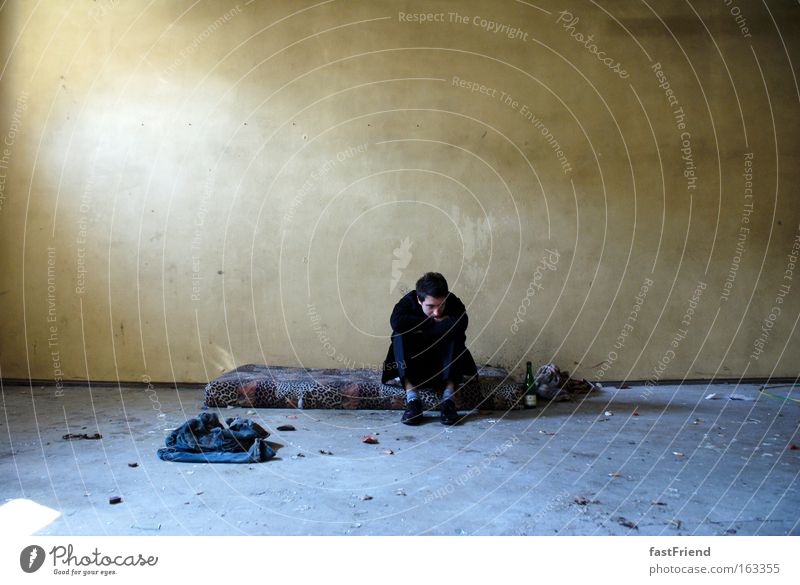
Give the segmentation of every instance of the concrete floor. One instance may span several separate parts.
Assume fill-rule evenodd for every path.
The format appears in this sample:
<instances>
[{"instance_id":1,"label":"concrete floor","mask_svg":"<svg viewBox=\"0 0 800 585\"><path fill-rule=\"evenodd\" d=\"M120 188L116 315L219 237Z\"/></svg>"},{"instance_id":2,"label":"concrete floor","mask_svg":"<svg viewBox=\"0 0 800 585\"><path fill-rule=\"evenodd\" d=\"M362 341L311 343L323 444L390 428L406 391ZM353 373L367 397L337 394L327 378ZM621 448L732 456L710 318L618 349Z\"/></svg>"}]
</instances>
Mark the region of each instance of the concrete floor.
<instances>
[{"instance_id":1,"label":"concrete floor","mask_svg":"<svg viewBox=\"0 0 800 585\"><path fill-rule=\"evenodd\" d=\"M59 517L35 533L42 535L619 535L800 535L798 496L800 464L798 426L800 403L757 394L758 386L707 386L607 388L578 403L549 404L534 411L473 412L457 427L444 428L433 415L419 428L399 424L399 411L313 411L222 409L223 417L244 415L272 431L271 442L281 445L276 459L253 466L165 463L154 455L169 430L202 411L202 390L66 388L61 396L51 387L6 387L2 389L3 415L0 419L0 492L3 502L22 497L60 512ZM63 434L101 432L102 440L63 440ZM294 424L295 432L274 432L281 424ZM379 439L373 446L359 441L367 433ZM729 400L731 391L748 397L745 401ZM108 504L111 496L122 496L122 504ZM771 390L786 397L791 388ZM720 399L703 399L714 392Z\"/></svg>"}]
</instances>

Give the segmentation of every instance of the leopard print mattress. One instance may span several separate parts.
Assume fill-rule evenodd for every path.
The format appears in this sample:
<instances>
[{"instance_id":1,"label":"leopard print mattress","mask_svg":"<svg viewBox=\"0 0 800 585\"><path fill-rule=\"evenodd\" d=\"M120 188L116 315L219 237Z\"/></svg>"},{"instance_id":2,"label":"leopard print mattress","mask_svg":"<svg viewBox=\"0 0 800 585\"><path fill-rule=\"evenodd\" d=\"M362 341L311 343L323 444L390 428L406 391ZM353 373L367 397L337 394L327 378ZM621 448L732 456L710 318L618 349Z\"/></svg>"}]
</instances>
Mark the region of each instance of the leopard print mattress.
<instances>
[{"instance_id":1,"label":"leopard print mattress","mask_svg":"<svg viewBox=\"0 0 800 585\"><path fill-rule=\"evenodd\" d=\"M314 369L248 364L226 373L208 383L205 388L205 405L217 407L236 406L270 408L330 409L403 409L405 405L405 393L400 384L380 384L380 371L365 369ZM455 392L454 400L459 409L500 409L505 410L521 408L522 385L510 379L506 370L499 368L481 367L476 378L470 379ZM435 409L440 399L439 393L421 388L419 394L426 409Z\"/></svg>"}]
</instances>

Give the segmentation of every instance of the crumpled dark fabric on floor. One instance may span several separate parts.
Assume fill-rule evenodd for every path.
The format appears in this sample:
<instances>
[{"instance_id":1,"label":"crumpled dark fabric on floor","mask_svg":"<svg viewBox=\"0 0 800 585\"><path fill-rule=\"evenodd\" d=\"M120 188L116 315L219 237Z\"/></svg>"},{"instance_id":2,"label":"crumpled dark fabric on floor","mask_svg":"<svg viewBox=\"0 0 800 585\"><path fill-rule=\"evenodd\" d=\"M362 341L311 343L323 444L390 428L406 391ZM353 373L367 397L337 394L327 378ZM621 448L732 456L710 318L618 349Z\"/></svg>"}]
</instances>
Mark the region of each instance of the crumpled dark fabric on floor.
<instances>
[{"instance_id":1,"label":"crumpled dark fabric on floor","mask_svg":"<svg viewBox=\"0 0 800 585\"><path fill-rule=\"evenodd\" d=\"M254 463L266 461L274 457L276 453L265 440L269 433L257 424L248 419L229 419L227 429L221 422L216 413L201 413L171 432L165 440L166 448L158 448L157 456L164 461L201 463Z\"/></svg>"}]
</instances>

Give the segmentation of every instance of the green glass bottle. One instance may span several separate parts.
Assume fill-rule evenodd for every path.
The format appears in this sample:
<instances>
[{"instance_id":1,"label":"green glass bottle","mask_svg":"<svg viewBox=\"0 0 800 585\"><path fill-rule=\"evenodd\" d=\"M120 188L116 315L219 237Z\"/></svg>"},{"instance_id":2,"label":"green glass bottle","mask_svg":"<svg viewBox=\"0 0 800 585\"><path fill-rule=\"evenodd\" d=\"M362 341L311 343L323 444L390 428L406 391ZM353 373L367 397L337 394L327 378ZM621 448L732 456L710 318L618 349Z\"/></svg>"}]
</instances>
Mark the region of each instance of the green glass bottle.
<instances>
[{"instance_id":1,"label":"green glass bottle","mask_svg":"<svg viewBox=\"0 0 800 585\"><path fill-rule=\"evenodd\" d=\"M525 390L523 398L524 406L526 408L535 408L537 405L536 386L532 369L532 364L529 360L526 365L527 368L525 381Z\"/></svg>"}]
</instances>

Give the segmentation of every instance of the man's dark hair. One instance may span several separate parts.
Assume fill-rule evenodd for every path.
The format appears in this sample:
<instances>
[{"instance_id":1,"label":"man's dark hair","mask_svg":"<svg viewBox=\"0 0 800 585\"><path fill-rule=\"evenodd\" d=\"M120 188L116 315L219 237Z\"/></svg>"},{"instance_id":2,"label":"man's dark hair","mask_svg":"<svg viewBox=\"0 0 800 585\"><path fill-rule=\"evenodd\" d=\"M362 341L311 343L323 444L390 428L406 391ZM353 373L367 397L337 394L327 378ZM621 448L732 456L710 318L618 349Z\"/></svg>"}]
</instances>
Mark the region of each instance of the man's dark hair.
<instances>
[{"instance_id":1,"label":"man's dark hair","mask_svg":"<svg viewBox=\"0 0 800 585\"><path fill-rule=\"evenodd\" d=\"M428 272L419 279L416 284L416 293L419 300L424 302L425 298L429 296L436 298L443 298L447 297L449 293L447 281L442 274L435 272Z\"/></svg>"}]
</instances>

